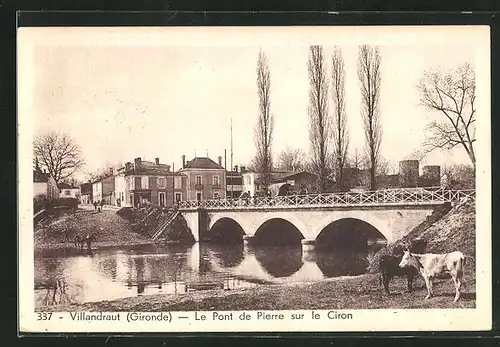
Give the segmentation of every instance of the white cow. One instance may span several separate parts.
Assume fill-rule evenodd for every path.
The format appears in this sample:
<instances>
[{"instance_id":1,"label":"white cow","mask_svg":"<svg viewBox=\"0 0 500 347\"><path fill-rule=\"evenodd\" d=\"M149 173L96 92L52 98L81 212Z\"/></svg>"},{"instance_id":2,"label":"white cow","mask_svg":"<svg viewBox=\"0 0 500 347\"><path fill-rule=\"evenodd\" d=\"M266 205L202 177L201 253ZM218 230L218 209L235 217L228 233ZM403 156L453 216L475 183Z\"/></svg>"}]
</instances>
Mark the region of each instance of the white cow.
<instances>
[{"instance_id":1,"label":"white cow","mask_svg":"<svg viewBox=\"0 0 500 347\"><path fill-rule=\"evenodd\" d=\"M405 249L403 257L399 265L401 267L415 267L423 278L426 284L428 293L425 299L432 297L432 284L433 278L441 274L446 273L450 273L456 289L455 302L460 298L460 291L463 280L463 268L465 264L465 257L463 253L456 251L444 254L433 254L429 253L421 254L413 254L406 250Z\"/></svg>"}]
</instances>

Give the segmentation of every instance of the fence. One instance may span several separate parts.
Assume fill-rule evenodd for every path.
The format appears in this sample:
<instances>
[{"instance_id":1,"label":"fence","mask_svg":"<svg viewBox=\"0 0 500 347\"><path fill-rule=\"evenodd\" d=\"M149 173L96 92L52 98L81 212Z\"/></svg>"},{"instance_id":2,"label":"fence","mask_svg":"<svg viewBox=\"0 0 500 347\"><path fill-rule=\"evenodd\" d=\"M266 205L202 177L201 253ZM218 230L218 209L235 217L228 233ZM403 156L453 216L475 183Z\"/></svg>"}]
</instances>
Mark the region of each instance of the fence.
<instances>
[{"instance_id":1,"label":"fence","mask_svg":"<svg viewBox=\"0 0 500 347\"><path fill-rule=\"evenodd\" d=\"M241 209L264 208L292 208L346 206L395 205L428 205L459 201L466 198L475 200L475 190L445 190L441 189L433 190L429 190L422 188L418 189L391 189L374 191L316 194L264 197L243 198L233 199L219 199L199 201L188 200L178 202L178 209L188 210L200 208L213 209Z\"/></svg>"}]
</instances>

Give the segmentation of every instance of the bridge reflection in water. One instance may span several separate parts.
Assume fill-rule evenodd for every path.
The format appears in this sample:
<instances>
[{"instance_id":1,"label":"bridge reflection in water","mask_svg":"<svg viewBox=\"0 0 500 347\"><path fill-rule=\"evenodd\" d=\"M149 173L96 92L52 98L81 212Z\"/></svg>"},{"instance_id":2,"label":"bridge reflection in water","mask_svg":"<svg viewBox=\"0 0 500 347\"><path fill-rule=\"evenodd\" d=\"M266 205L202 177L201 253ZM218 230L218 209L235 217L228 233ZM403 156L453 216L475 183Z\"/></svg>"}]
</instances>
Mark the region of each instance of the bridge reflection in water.
<instances>
[{"instance_id":1,"label":"bridge reflection in water","mask_svg":"<svg viewBox=\"0 0 500 347\"><path fill-rule=\"evenodd\" d=\"M35 297L36 307L47 305L78 303L116 299L140 295L185 293L192 290L217 288L227 290L253 286L268 283L284 283L321 280L330 277L362 274L366 269L366 252L346 252L322 250L304 252L301 244L275 246L257 245L245 245L241 242L223 244L197 243L192 246L175 245L131 247L125 250L116 250L96 251L92 256L76 253L62 256L55 251L47 251L35 257Z\"/></svg>"}]
</instances>

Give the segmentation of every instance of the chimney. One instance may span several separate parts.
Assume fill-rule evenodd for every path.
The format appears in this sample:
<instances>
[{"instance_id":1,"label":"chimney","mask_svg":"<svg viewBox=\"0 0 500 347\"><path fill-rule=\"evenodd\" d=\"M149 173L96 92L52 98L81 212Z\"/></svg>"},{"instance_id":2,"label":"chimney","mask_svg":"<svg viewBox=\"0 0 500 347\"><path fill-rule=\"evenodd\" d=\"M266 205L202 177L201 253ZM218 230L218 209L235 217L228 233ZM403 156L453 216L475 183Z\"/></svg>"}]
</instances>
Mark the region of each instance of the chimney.
<instances>
[{"instance_id":1,"label":"chimney","mask_svg":"<svg viewBox=\"0 0 500 347\"><path fill-rule=\"evenodd\" d=\"M182 155L182 168L185 168L186 166L186 161L185 163L186 156L184 155Z\"/></svg>"},{"instance_id":2,"label":"chimney","mask_svg":"<svg viewBox=\"0 0 500 347\"><path fill-rule=\"evenodd\" d=\"M131 168L131 162L126 162L125 165L125 171L129 171Z\"/></svg>"},{"instance_id":3,"label":"chimney","mask_svg":"<svg viewBox=\"0 0 500 347\"><path fill-rule=\"evenodd\" d=\"M91 184L91 180L89 178L88 183Z\"/></svg>"},{"instance_id":4,"label":"chimney","mask_svg":"<svg viewBox=\"0 0 500 347\"><path fill-rule=\"evenodd\" d=\"M246 167L245 166L241 166L240 169L240 170L243 174L246 170Z\"/></svg>"},{"instance_id":5,"label":"chimney","mask_svg":"<svg viewBox=\"0 0 500 347\"><path fill-rule=\"evenodd\" d=\"M110 167L109 170L110 175L114 174L113 173L113 167Z\"/></svg>"},{"instance_id":6,"label":"chimney","mask_svg":"<svg viewBox=\"0 0 500 347\"><path fill-rule=\"evenodd\" d=\"M141 166L141 161L142 163L141 157L138 157L134 159L134 164L136 169L137 168Z\"/></svg>"},{"instance_id":7,"label":"chimney","mask_svg":"<svg viewBox=\"0 0 500 347\"><path fill-rule=\"evenodd\" d=\"M238 165L235 165L234 167L234 171L237 172L238 172Z\"/></svg>"},{"instance_id":8,"label":"chimney","mask_svg":"<svg viewBox=\"0 0 500 347\"><path fill-rule=\"evenodd\" d=\"M219 166L222 166L222 158L220 155L218 158L218 162Z\"/></svg>"},{"instance_id":9,"label":"chimney","mask_svg":"<svg viewBox=\"0 0 500 347\"><path fill-rule=\"evenodd\" d=\"M160 164L159 159L160 158L155 158L155 164L158 165Z\"/></svg>"}]
</instances>

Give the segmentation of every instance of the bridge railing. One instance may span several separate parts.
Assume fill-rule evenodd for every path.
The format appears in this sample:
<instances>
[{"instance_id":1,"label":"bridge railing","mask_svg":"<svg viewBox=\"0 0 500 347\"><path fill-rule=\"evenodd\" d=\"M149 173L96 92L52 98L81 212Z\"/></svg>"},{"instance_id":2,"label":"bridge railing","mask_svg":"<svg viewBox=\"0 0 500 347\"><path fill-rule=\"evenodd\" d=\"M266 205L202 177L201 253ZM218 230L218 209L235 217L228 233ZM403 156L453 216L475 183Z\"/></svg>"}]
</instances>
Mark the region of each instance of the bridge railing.
<instances>
[{"instance_id":1,"label":"bridge railing","mask_svg":"<svg viewBox=\"0 0 500 347\"><path fill-rule=\"evenodd\" d=\"M421 188L422 189L390 189L374 191L334 193L298 195L267 197L239 198L206 200L200 201L193 200L181 201L178 204L178 208L185 209L195 209L200 207L210 209L267 208L300 207L343 206L384 205L417 205L434 204L457 201L466 198L475 200L475 190L447 190L441 189L429 190Z\"/></svg>"}]
</instances>

